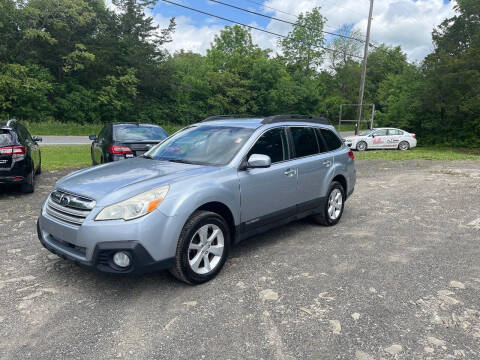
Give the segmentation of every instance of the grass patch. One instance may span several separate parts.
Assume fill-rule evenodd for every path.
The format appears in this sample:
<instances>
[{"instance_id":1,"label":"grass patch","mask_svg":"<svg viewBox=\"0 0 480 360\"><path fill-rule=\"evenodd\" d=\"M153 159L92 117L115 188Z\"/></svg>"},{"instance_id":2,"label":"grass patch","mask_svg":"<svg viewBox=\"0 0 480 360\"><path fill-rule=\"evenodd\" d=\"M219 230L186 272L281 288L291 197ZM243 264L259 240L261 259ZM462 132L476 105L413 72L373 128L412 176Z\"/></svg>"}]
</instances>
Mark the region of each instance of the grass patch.
<instances>
[{"instance_id":1,"label":"grass patch","mask_svg":"<svg viewBox=\"0 0 480 360\"><path fill-rule=\"evenodd\" d=\"M363 152L354 151L355 159L362 160L380 159L387 160L428 160L447 161L470 160L480 160L480 154L474 149L453 148L435 147L418 147L405 151L393 150L370 150Z\"/></svg>"},{"instance_id":2,"label":"grass patch","mask_svg":"<svg viewBox=\"0 0 480 360\"><path fill-rule=\"evenodd\" d=\"M24 122L27 128L32 135L43 135L66 136L88 136L94 134L98 134L104 124L98 124L96 123L83 125L74 123L65 123L57 121L49 121L47 122ZM170 134L184 127L183 125L168 124L164 125L158 124Z\"/></svg>"},{"instance_id":3,"label":"grass patch","mask_svg":"<svg viewBox=\"0 0 480 360\"><path fill-rule=\"evenodd\" d=\"M54 145L50 146L41 146L42 164L42 170L51 171L66 168L81 168L89 166L92 164L90 152L90 145Z\"/></svg>"},{"instance_id":4,"label":"grass patch","mask_svg":"<svg viewBox=\"0 0 480 360\"><path fill-rule=\"evenodd\" d=\"M419 147L407 151L389 150L371 150L364 152L354 152L356 160L371 160L375 159L392 160L430 160L447 161L470 160L480 160L480 154L478 150L448 148L424 147ZM90 145L53 145L51 146L41 146L42 158L42 168L47 171L68 168L81 168L91 166Z\"/></svg>"}]
</instances>

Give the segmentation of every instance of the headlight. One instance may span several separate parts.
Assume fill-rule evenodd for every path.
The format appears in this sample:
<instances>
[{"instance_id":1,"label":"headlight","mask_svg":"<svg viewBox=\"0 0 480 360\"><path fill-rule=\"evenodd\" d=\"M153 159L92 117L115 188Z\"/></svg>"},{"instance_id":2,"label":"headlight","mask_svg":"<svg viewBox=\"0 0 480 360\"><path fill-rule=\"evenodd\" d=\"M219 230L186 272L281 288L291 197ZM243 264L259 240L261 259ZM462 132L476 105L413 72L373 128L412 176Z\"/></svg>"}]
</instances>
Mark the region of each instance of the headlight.
<instances>
[{"instance_id":1,"label":"headlight","mask_svg":"<svg viewBox=\"0 0 480 360\"><path fill-rule=\"evenodd\" d=\"M95 220L114 220L118 219L129 220L143 216L155 210L163 200L167 194L169 189L169 185L166 185L135 196L126 200L106 207L96 216Z\"/></svg>"}]
</instances>

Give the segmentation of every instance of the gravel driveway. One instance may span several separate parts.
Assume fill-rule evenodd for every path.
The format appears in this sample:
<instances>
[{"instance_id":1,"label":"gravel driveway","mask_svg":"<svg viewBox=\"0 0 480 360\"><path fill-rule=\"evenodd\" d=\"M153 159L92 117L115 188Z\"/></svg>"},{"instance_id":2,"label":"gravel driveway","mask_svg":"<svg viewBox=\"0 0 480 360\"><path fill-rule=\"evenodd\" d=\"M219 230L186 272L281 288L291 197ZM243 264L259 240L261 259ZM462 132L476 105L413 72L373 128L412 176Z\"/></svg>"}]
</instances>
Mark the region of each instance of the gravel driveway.
<instances>
[{"instance_id":1,"label":"gravel driveway","mask_svg":"<svg viewBox=\"0 0 480 360\"><path fill-rule=\"evenodd\" d=\"M403 162L357 161L358 181L356 191L348 202L342 221L333 228L318 227L307 220L291 224L244 242L233 250L229 261L216 279L202 286L192 287L175 281L166 273L149 274L139 277L114 277L80 268L44 250L37 239L35 224L41 203L56 180L68 171L44 173L38 179L36 193L22 196L3 187L0 191L0 359L108 359L115 358L148 359L380 359L480 359L480 164L471 162L439 162L417 161Z\"/></svg>"}]
</instances>

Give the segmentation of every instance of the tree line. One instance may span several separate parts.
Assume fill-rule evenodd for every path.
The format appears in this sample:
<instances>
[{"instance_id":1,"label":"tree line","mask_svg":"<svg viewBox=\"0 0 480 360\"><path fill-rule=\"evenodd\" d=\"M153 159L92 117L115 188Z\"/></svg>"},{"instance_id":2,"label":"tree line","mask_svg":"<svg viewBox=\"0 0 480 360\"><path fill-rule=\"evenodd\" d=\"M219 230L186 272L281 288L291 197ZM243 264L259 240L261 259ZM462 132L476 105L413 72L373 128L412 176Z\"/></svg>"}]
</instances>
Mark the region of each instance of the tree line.
<instances>
[{"instance_id":1,"label":"tree line","mask_svg":"<svg viewBox=\"0 0 480 360\"><path fill-rule=\"evenodd\" d=\"M147 9L155 5L155 0L113 0L115 11L108 9L102 0L0 0L0 117L37 121L53 120L80 123L119 121L188 124L214 114L259 114L298 113L323 115L337 122L340 104L358 102L358 89L361 69L362 35L345 25L338 33L346 36L327 41L322 30L326 20L319 7L300 15L287 36L279 41L280 55L255 45L249 30L239 26L226 26L214 39L206 55L183 51L170 54L163 47L172 40L176 25L172 18L168 27L159 29ZM474 147L480 145L480 2L476 0L457 0L455 16L446 20L433 31L433 50L420 64L411 64L400 47L390 47L383 44L370 49L364 102L376 104L375 125L399 127L414 132L426 143ZM355 117L354 110L346 116Z\"/></svg>"}]
</instances>

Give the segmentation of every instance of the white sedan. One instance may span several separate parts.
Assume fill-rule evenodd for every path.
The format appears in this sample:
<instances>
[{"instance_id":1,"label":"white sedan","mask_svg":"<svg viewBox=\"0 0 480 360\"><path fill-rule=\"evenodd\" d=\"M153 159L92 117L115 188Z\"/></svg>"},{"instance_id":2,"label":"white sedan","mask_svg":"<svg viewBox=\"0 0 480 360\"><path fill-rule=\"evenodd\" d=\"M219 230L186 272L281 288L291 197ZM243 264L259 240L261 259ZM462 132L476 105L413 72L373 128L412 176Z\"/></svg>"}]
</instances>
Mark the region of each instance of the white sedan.
<instances>
[{"instance_id":1,"label":"white sedan","mask_svg":"<svg viewBox=\"0 0 480 360\"><path fill-rule=\"evenodd\" d=\"M347 146L358 151L363 151L369 149L392 149L407 150L416 146L417 144L416 135L400 129L392 128L375 128L373 129L364 131L356 136L351 136L344 138L344 141Z\"/></svg>"}]
</instances>

